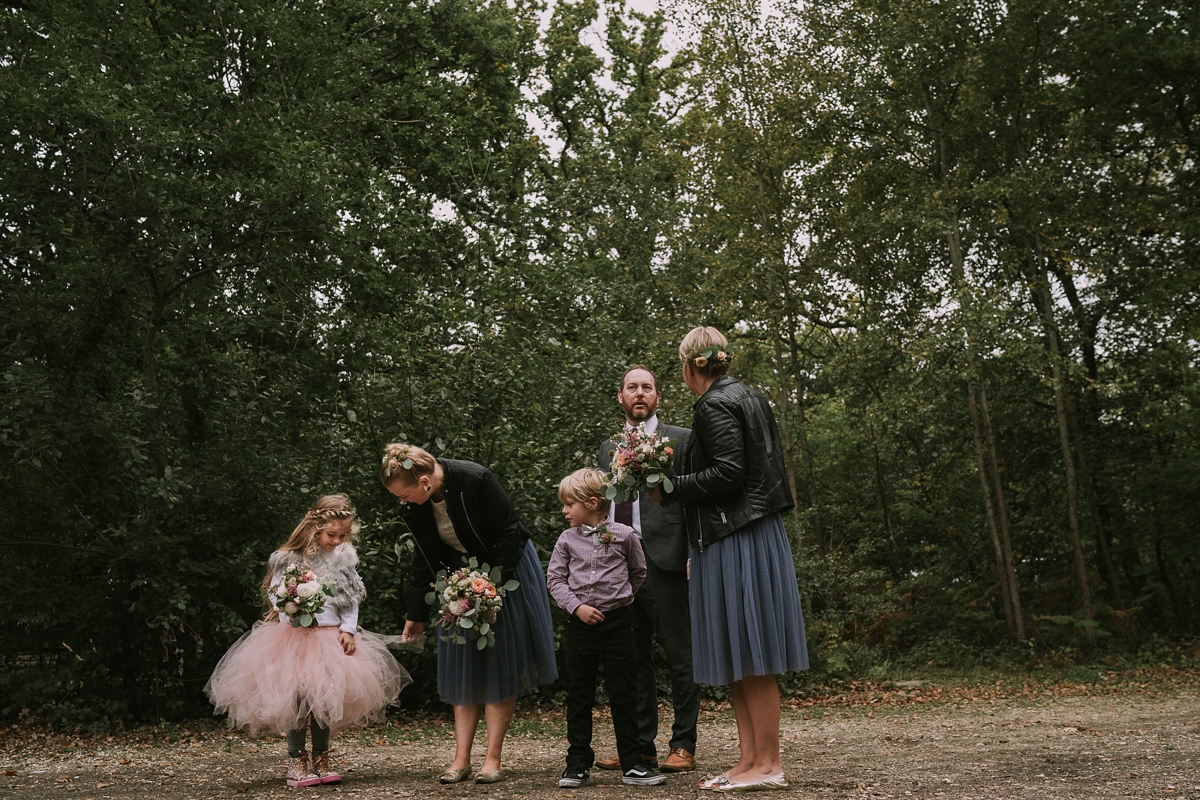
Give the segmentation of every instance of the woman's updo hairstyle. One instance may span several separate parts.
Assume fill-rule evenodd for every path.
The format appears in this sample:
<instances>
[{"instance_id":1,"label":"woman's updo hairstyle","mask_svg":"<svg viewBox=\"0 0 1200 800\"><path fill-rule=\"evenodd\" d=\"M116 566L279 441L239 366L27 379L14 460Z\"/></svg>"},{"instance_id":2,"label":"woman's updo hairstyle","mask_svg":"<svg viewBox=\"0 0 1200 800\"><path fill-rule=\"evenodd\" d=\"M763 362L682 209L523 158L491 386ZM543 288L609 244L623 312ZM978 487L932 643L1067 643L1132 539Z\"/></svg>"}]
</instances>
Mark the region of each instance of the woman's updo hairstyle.
<instances>
[{"instance_id":1,"label":"woman's updo hairstyle","mask_svg":"<svg viewBox=\"0 0 1200 800\"><path fill-rule=\"evenodd\" d=\"M722 333L713 327L696 327L685 336L679 347L679 355L682 364L689 365L697 373L704 376L716 378L727 374L732 358L728 348L728 341Z\"/></svg>"},{"instance_id":2,"label":"woman's updo hairstyle","mask_svg":"<svg viewBox=\"0 0 1200 800\"><path fill-rule=\"evenodd\" d=\"M392 485L397 480L407 487L416 484L420 476L433 474L436 467L436 459L422 448L402 443L394 443L386 445L380 469L380 479L385 487Z\"/></svg>"}]
</instances>

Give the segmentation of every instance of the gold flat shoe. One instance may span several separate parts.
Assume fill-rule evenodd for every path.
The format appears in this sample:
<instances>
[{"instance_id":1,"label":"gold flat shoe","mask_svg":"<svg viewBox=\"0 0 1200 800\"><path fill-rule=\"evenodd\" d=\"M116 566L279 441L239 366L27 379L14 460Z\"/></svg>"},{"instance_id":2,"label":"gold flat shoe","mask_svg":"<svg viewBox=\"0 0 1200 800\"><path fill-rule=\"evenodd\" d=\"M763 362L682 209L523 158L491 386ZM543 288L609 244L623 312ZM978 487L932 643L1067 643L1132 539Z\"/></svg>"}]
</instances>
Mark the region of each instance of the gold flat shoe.
<instances>
[{"instance_id":1,"label":"gold flat shoe","mask_svg":"<svg viewBox=\"0 0 1200 800\"><path fill-rule=\"evenodd\" d=\"M718 776L705 776L699 783L698 788L702 790L712 790L729 783L729 779L727 775L720 775Z\"/></svg>"},{"instance_id":2,"label":"gold flat shoe","mask_svg":"<svg viewBox=\"0 0 1200 800\"><path fill-rule=\"evenodd\" d=\"M464 780L471 774L472 770L471 765L458 769L448 769L441 774L438 779L441 784L453 784L458 783Z\"/></svg>"},{"instance_id":3,"label":"gold flat shoe","mask_svg":"<svg viewBox=\"0 0 1200 800\"><path fill-rule=\"evenodd\" d=\"M477 784L491 784L499 782L504 779L505 776L503 770L491 773L484 773L482 772L476 775L474 782Z\"/></svg>"},{"instance_id":4,"label":"gold flat shoe","mask_svg":"<svg viewBox=\"0 0 1200 800\"><path fill-rule=\"evenodd\" d=\"M712 787L714 791L723 792L743 792L786 789L789 785L784 774L745 783L727 781L722 785Z\"/></svg>"}]
</instances>

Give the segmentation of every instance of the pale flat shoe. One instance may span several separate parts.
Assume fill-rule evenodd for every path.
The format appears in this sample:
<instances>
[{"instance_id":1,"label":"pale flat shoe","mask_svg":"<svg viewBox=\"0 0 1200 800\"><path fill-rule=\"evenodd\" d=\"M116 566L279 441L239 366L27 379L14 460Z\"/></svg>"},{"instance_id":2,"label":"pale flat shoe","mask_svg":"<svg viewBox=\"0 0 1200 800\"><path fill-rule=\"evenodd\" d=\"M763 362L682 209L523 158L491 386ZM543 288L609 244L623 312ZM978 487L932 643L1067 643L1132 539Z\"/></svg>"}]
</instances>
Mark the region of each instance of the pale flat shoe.
<instances>
[{"instance_id":1,"label":"pale flat shoe","mask_svg":"<svg viewBox=\"0 0 1200 800\"><path fill-rule=\"evenodd\" d=\"M490 784L499 782L504 779L505 775L503 770L490 773L481 772L475 776L475 784Z\"/></svg>"},{"instance_id":2,"label":"pale flat shoe","mask_svg":"<svg viewBox=\"0 0 1200 800\"><path fill-rule=\"evenodd\" d=\"M464 780L471 774L472 770L471 766L467 765L466 767L457 769L448 769L439 776L439 782L443 784L453 784L458 783Z\"/></svg>"},{"instance_id":3,"label":"pale flat shoe","mask_svg":"<svg viewBox=\"0 0 1200 800\"><path fill-rule=\"evenodd\" d=\"M712 790L729 783L729 779L727 775L720 775L718 776L705 776L700 782L698 788L702 790Z\"/></svg>"},{"instance_id":4,"label":"pale flat shoe","mask_svg":"<svg viewBox=\"0 0 1200 800\"><path fill-rule=\"evenodd\" d=\"M772 790L786 789L789 785L784 774L749 782L736 782L727 781L722 785L713 787L713 791L726 792L742 792Z\"/></svg>"}]
</instances>

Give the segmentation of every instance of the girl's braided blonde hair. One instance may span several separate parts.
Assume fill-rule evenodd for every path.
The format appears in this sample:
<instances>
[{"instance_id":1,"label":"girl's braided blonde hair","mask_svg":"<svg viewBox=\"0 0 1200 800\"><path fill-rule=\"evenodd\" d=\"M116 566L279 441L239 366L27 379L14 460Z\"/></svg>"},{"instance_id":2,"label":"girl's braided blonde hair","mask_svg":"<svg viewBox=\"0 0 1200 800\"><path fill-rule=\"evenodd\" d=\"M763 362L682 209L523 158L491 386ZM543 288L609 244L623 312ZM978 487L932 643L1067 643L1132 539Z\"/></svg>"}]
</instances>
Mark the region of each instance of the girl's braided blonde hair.
<instances>
[{"instance_id":1,"label":"girl's braided blonde hair","mask_svg":"<svg viewBox=\"0 0 1200 800\"><path fill-rule=\"evenodd\" d=\"M338 520L351 520L350 541L358 534L360 526L355 517L355 512L348 495L338 493L322 496L316 500L293 531L289 538L278 550L301 553L306 560L319 549L318 533ZM269 589L273 571L269 568L262 584L264 596Z\"/></svg>"}]
</instances>

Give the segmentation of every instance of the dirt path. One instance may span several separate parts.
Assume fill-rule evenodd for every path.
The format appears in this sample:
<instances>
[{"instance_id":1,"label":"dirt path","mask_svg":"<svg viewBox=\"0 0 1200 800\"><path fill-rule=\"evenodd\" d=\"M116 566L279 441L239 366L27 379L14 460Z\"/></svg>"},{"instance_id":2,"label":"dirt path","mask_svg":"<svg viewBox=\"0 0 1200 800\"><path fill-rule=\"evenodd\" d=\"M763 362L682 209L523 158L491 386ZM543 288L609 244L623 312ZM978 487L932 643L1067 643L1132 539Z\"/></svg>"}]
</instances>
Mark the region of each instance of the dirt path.
<instances>
[{"instance_id":1,"label":"dirt path","mask_svg":"<svg viewBox=\"0 0 1200 800\"><path fill-rule=\"evenodd\" d=\"M812 798L1105 798L1200 798L1200 688L1193 685L1164 696L1129 695L979 699L969 702L834 708L817 706L784 712L784 760L792 788L772 795ZM393 723L336 739L347 779L341 786L289 791L282 783L282 741L256 740L216 729L172 742L138 740L136 735L73 740L14 728L0 733L0 800L59 798L102 800L299 797L298 792L363 798L425 797L460 798L672 798L710 796L694 788L700 773L671 776L664 787L622 787L618 773L596 771L592 786L570 791L555 788L564 750L562 715L550 713L531 720L527 714L515 725L506 748L507 781L490 786L438 786L435 778L452 754L450 722ZM727 710L704 711L697 770L718 770L736 759L735 726ZM612 751L611 729L606 720L597 726L600 753Z\"/></svg>"}]
</instances>

